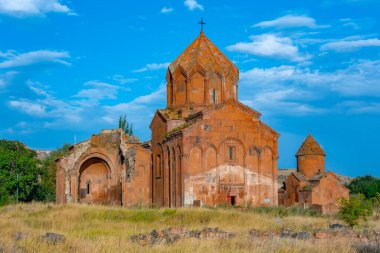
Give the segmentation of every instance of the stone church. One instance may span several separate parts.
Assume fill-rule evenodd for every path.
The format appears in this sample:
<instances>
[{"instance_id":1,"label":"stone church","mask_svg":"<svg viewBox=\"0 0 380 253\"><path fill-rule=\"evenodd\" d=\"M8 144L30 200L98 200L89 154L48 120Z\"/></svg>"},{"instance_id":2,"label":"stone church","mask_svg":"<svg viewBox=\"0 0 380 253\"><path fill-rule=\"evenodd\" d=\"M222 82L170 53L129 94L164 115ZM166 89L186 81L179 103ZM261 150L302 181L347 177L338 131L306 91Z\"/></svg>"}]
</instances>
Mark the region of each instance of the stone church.
<instances>
[{"instance_id":1,"label":"stone church","mask_svg":"<svg viewBox=\"0 0 380 253\"><path fill-rule=\"evenodd\" d=\"M167 84L167 107L157 110L150 124L151 134L151 141L142 144L136 137L126 135L120 130L105 130L83 142L72 146L69 154L57 160L57 176L56 185L57 203L75 202L127 206L147 205L172 207L189 206L214 206L222 204L245 206L259 206L278 205L277 163L278 159L278 133L260 120L261 114L238 101L239 69L202 33L190 44L168 68L166 76Z\"/></svg>"},{"instance_id":2,"label":"stone church","mask_svg":"<svg viewBox=\"0 0 380 253\"><path fill-rule=\"evenodd\" d=\"M340 178L334 172L326 172L325 167L325 158L326 154L322 148L313 137L312 135L308 135L296 154L297 162L297 171L290 174L286 179L283 186L278 190L278 200L280 205L289 206L297 204L302 206L305 208L311 208L322 212L323 213L333 213L337 211L339 207L338 203L340 198L349 198L349 189L345 186Z\"/></svg>"}]
</instances>

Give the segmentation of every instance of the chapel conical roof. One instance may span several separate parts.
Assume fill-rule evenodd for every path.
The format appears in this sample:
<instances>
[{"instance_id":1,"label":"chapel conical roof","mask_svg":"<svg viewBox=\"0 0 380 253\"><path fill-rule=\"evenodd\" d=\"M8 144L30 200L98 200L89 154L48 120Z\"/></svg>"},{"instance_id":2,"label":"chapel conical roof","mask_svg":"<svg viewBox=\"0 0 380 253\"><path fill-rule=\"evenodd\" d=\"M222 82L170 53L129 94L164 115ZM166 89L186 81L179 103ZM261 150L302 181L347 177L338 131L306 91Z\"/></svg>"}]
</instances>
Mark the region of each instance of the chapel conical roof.
<instances>
[{"instance_id":1,"label":"chapel conical roof","mask_svg":"<svg viewBox=\"0 0 380 253\"><path fill-rule=\"evenodd\" d=\"M306 138L296 154L296 156L309 155L320 155L325 156L325 153L322 148L313 137L310 133Z\"/></svg>"},{"instance_id":2,"label":"chapel conical roof","mask_svg":"<svg viewBox=\"0 0 380 253\"><path fill-rule=\"evenodd\" d=\"M230 71L238 76L238 69L205 35L202 31L199 36L182 52L178 58L171 63L168 70L172 73L180 66L187 72L191 70L195 64L199 64L207 73L210 69L214 70L216 65L220 67L219 68L224 74Z\"/></svg>"}]
</instances>

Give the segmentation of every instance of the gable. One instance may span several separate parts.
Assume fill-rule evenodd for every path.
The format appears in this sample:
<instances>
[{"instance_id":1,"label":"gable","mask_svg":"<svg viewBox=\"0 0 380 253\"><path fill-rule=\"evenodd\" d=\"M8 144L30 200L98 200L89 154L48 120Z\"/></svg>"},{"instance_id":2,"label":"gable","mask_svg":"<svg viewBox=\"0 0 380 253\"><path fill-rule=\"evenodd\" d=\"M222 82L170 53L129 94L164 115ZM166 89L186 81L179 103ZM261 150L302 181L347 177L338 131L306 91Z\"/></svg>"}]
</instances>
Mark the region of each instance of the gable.
<instances>
[{"instance_id":1,"label":"gable","mask_svg":"<svg viewBox=\"0 0 380 253\"><path fill-rule=\"evenodd\" d=\"M327 181L329 180L334 182L338 185L340 185L346 188L344 185L343 181L333 172L327 172L320 180L320 182Z\"/></svg>"},{"instance_id":2,"label":"gable","mask_svg":"<svg viewBox=\"0 0 380 253\"><path fill-rule=\"evenodd\" d=\"M154 125L162 123L166 123L166 119L164 115L159 111L161 110L157 110L149 126L150 129L153 130L152 128L153 126Z\"/></svg>"},{"instance_id":3,"label":"gable","mask_svg":"<svg viewBox=\"0 0 380 253\"><path fill-rule=\"evenodd\" d=\"M233 121L238 119L239 120L253 120L258 121L260 114L250 111L245 108L233 103L227 103L207 111L203 112L203 119L214 118L212 119L221 120L229 120L229 119Z\"/></svg>"},{"instance_id":4,"label":"gable","mask_svg":"<svg viewBox=\"0 0 380 253\"><path fill-rule=\"evenodd\" d=\"M167 135L169 137L174 134L178 132L188 132L197 127L205 122L213 122L210 124L221 126L232 131L237 127L239 128L252 129L256 128L256 131L260 133L259 128L263 128L263 132L277 137L280 135L268 126L259 120L259 118L262 115L258 112L241 103L234 99L230 99L217 105L195 113L185 118L185 122L179 128ZM204 126L207 127L208 123Z\"/></svg>"}]
</instances>

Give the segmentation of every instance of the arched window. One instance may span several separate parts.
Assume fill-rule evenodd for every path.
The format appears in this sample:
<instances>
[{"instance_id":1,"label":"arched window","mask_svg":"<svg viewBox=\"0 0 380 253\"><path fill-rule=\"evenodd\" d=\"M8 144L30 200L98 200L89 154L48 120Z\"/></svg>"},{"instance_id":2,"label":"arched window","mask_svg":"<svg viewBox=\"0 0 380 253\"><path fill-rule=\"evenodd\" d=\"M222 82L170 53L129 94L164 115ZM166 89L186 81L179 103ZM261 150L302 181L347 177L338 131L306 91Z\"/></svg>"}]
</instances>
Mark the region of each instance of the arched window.
<instances>
[{"instance_id":1,"label":"arched window","mask_svg":"<svg viewBox=\"0 0 380 253\"><path fill-rule=\"evenodd\" d=\"M234 147L233 146L229 146L229 158L230 160L234 160L233 157L234 159L234 154L233 150L234 152Z\"/></svg>"},{"instance_id":2,"label":"arched window","mask_svg":"<svg viewBox=\"0 0 380 253\"><path fill-rule=\"evenodd\" d=\"M217 100L216 90L214 89L212 89L212 103L215 104L216 104Z\"/></svg>"}]
</instances>

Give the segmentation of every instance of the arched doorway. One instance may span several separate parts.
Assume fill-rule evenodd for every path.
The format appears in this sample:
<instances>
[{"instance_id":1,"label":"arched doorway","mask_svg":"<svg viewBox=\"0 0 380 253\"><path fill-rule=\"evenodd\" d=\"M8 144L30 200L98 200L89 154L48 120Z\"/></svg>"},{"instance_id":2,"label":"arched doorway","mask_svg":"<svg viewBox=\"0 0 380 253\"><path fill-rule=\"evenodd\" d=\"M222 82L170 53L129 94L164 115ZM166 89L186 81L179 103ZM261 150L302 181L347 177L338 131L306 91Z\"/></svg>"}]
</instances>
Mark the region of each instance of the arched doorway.
<instances>
[{"instance_id":1,"label":"arched doorway","mask_svg":"<svg viewBox=\"0 0 380 253\"><path fill-rule=\"evenodd\" d=\"M79 202L83 203L100 204L108 204L108 167L107 163L103 160L99 158L90 158L81 165L79 172Z\"/></svg>"}]
</instances>

